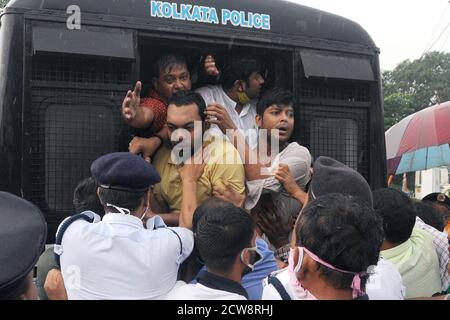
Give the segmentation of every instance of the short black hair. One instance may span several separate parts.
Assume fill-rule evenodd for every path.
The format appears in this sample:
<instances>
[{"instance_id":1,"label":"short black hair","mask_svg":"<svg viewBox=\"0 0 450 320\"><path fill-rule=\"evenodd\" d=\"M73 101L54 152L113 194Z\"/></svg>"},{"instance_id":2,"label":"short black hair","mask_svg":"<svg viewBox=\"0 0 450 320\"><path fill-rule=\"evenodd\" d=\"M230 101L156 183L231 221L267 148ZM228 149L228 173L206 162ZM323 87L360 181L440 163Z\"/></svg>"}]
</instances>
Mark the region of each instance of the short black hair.
<instances>
[{"instance_id":1,"label":"short black hair","mask_svg":"<svg viewBox=\"0 0 450 320\"><path fill-rule=\"evenodd\" d=\"M433 227L439 231L444 231L445 226L444 221L444 217L437 210L433 203L428 201L414 201L413 204L414 204L416 213L419 218L428 225Z\"/></svg>"},{"instance_id":2,"label":"short black hair","mask_svg":"<svg viewBox=\"0 0 450 320\"><path fill-rule=\"evenodd\" d=\"M410 237L415 224L416 214L414 206L410 198L402 192L392 188L384 188L373 191L374 208L383 220L383 227L386 240L394 244L400 244L408 240Z\"/></svg>"},{"instance_id":3,"label":"short black hair","mask_svg":"<svg viewBox=\"0 0 450 320\"><path fill-rule=\"evenodd\" d=\"M77 186L74 191L73 201L73 205L76 213L81 213L85 211L91 211L98 214L103 217L104 213L104 209L98 197L97 192L98 185L94 178L90 177L81 181Z\"/></svg>"},{"instance_id":4,"label":"short black hair","mask_svg":"<svg viewBox=\"0 0 450 320\"><path fill-rule=\"evenodd\" d=\"M185 65L188 69L188 65L186 60L182 55L175 53L170 53L164 55L160 57L153 63L152 70L152 75L157 78L159 77L160 73L161 70L165 70L169 69L169 71L171 70L174 65Z\"/></svg>"},{"instance_id":5,"label":"short black hair","mask_svg":"<svg viewBox=\"0 0 450 320\"><path fill-rule=\"evenodd\" d=\"M187 105L196 104L198 108L198 112L202 122L204 122L206 118L205 112L206 108L206 104L202 96L196 92L190 91L181 90L173 94L169 100L168 105L172 104L178 107L186 106Z\"/></svg>"},{"instance_id":6,"label":"short black hair","mask_svg":"<svg viewBox=\"0 0 450 320\"><path fill-rule=\"evenodd\" d=\"M239 208L230 203L223 203L217 206L201 206L195 211L202 211L201 217L196 224L195 233L195 240L199 253L207 268L211 271L229 272L231 269L237 257L243 249L249 247L254 234L255 226L253 221L249 214L241 208Z\"/></svg>"},{"instance_id":7,"label":"short black hair","mask_svg":"<svg viewBox=\"0 0 450 320\"><path fill-rule=\"evenodd\" d=\"M141 204L146 193L146 191L124 191L112 189L107 189L100 187L99 190L99 198L106 211L106 204L110 204L133 211L137 209Z\"/></svg>"},{"instance_id":8,"label":"short black hair","mask_svg":"<svg viewBox=\"0 0 450 320\"><path fill-rule=\"evenodd\" d=\"M247 56L236 56L231 58L226 62L221 74L220 79L220 83L224 89L228 89L232 88L235 82L239 80L248 82L250 75L254 72L259 72L262 76L265 72L265 67L263 62L258 58Z\"/></svg>"},{"instance_id":9,"label":"short black hair","mask_svg":"<svg viewBox=\"0 0 450 320\"><path fill-rule=\"evenodd\" d=\"M373 209L368 206L365 201L357 197L340 194L326 194L308 203L303 211L296 229L297 245L305 247L324 261L340 269L353 272L366 272L369 267L378 263L380 249L383 241L383 231L380 218L376 214ZM335 271L319 263L318 271L330 285L337 289L350 289L354 275ZM362 286L365 286L368 275L361 275Z\"/></svg>"},{"instance_id":10,"label":"short black hair","mask_svg":"<svg viewBox=\"0 0 450 320\"><path fill-rule=\"evenodd\" d=\"M211 198L206 199L200 206L195 209L193 216L193 226L192 230L195 234L197 227L198 223L202 217L206 214L215 210L219 210L224 207L225 207L231 203L216 197L211 197Z\"/></svg>"},{"instance_id":11,"label":"short black hair","mask_svg":"<svg viewBox=\"0 0 450 320\"><path fill-rule=\"evenodd\" d=\"M266 109L275 104L276 105L282 104L285 105L292 105L294 108L294 96L289 90L281 88L276 87L266 91L260 98L256 105L256 110L258 115L262 117Z\"/></svg>"}]
</instances>

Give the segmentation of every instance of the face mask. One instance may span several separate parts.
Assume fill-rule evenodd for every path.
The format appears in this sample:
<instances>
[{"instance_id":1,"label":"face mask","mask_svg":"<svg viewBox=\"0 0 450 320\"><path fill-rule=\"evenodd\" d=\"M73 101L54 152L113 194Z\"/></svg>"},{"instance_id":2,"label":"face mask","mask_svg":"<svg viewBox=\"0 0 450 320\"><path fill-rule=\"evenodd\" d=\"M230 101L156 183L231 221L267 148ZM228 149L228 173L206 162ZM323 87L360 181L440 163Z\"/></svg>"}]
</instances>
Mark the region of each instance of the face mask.
<instances>
[{"instance_id":1,"label":"face mask","mask_svg":"<svg viewBox=\"0 0 450 320\"><path fill-rule=\"evenodd\" d=\"M107 203L106 206L108 207L112 207L118 211L119 213L127 215L131 215L129 214L131 213L129 209L119 207L112 204Z\"/></svg>"},{"instance_id":2,"label":"face mask","mask_svg":"<svg viewBox=\"0 0 450 320\"><path fill-rule=\"evenodd\" d=\"M243 249L240 256L241 262L245 264L247 266L246 267L243 272L243 275L247 274L253 271L256 265L261 262L262 258L262 254L259 251L256 246L255 247L247 248ZM245 251L247 251L249 255L249 264L245 263L244 256Z\"/></svg>"},{"instance_id":3,"label":"face mask","mask_svg":"<svg viewBox=\"0 0 450 320\"><path fill-rule=\"evenodd\" d=\"M301 267L303 259L303 252L301 249L299 252L298 262L295 266L294 261L294 251L291 247L289 255L289 265L288 267L289 279L292 290L297 300L318 300L316 297L303 287L297 278L296 274L300 272Z\"/></svg>"},{"instance_id":4,"label":"face mask","mask_svg":"<svg viewBox=\"0 0 450 320\"><path fill-rule=\"evenodd\" d=\"M147 206L143 214L140 219L143 221L143 219L144 219L146 215L148 210L148 206Z\"/></svg>"},{"instance_id":5,"label":"face mask","mask_svg":"<svg viewBox=\"0 0 450 320\"><path fill-rule=\"evenodd\" d=\"M239 102L243 105L244 105L250 102L250 99L245 92L239 92L238 94Z\"/></svg>"},{"instance_id":6,"label":"face mask","mask_svg":"<svg viewBox=\"0 0 450 320\"><path fill-rule=\"evenodd\" d=\"M127 215L130 215L131 213L129 209L119 207L112 204L107 203L106 207L112 207L118 211L119 213ZM148 211L148 205L145 210L140 219L143 220L146 215Z\"/></svg>"},{"instance_id":7,"label":"face mask","mask_svg":"<svg viewBox=\"0 0 450 320\"><path fill-rule=\"evenodd\" d=\"M297 263L295 266L293 256L295 249L291 249L289 259L289 267L290 273L290 277L291 275L295 278L294 281L291 277L291 283L294 287L295 281L300 288L301 284L298 280L296 274L300 272L301 266L303 259L305 253L315 261L331 269L342 273L353 274L354 276L351 287L353 290L352 295L354 299L360 296L365 295L361 288L361 281L360 277L366 273L362 272L355 272L343 270L335 267L319 258L319 257L307 249L303 247L298 247L299 253L299 258Z\"/></svg>"}]
</instances>

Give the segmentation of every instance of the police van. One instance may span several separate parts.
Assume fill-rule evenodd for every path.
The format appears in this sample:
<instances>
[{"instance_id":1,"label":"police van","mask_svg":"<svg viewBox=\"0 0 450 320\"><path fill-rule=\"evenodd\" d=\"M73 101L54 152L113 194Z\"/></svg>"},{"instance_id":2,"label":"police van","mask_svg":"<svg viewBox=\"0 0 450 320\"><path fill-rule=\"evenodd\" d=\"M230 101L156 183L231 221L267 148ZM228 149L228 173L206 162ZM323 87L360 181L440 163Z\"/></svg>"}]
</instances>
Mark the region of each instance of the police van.
<instances>
[{"instance_id":1,"label":"police van","mask_svg":"<svg viewBox=\"0 0 450 320\"><path fill-rule=\"evenodd\" d=\"M258 0L202 0L196 1L110 0L93 1L81 0L11 0L0 16L0 189L22 196L39 206L46 216L49 227L49 241L53 240L56 227L63 218L72 213L72 195L77 182L89 176L90 163L102 154L117 151L126 151L131 131L121 118L121 104L126 92L139 80L145 81L152 61L163 52L180 51L195 65L201 66L201 59L211 53L220 57L239 50L262 57L268 65L268 85L288 88L294 92L296 101L295 140L309 149L314 157L324 155L332 157L359 171L374 188L385 186L386 178L381 81L378 49L366 31L353 21L318 10L281 0L262 1Z\"/></svg>"}]
</instances>

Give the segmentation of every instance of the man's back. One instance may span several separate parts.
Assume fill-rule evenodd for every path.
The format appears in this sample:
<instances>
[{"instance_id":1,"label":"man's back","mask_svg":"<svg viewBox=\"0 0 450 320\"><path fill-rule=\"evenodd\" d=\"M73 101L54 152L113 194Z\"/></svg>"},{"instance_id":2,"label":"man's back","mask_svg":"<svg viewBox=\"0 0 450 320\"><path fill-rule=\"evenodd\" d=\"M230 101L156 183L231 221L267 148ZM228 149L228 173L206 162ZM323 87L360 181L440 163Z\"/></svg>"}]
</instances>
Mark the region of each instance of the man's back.
<instances>
[{"instance_id":1,"label":"man's back","mask_svg":"<svg viewBox=\"0 0 450 320\"><path fill-rule=\"evenodd\" d=\"M401 274L406 291L406 298L423 297L429 297L441 291L441 284L438 258L430 236L424 231L417 228L414 228L410 238L405 242L391 249L381 251L381 256L395 265Z\"/></svg>"},{"instance_id":2,"label":"man's back","mask_svg":"<svg viewBox=\"0 0 450 320\"><path fill-rule=\"evenodd\" d=\"M116 214L110 213L105 216L102 222L90 223L80 220L73 223L65 232L62 243L61 265L64 281L69 299L161 299L169 292L176 283L178 268L191 252L193 247L193 236L190 230L182 228L166 228L158 216L150 219L147 225L150 230L145 229L140 219L130 215Z\"/></svg>"}]
</instances>

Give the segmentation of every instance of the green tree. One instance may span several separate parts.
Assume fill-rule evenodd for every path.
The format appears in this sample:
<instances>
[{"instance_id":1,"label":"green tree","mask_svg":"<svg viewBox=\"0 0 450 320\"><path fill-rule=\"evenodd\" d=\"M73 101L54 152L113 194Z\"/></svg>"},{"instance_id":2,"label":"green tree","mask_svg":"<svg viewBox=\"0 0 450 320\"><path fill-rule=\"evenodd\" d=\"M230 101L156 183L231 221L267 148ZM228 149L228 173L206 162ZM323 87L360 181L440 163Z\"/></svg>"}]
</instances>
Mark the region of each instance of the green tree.
<instances>
[{"instance_id":1,"label":"green tree","mask_svg":"<svg viewBox=\"0 0 450 320\"><path fill-rule=\"evenodd\" d=\"M392 71L386 71L382 73L384 97L385 123L385 129L387 129L408 115L418 111L426 107L450 100L450 53L436 52L429 52L421 58L413 61L407 60L403 61Z\"/></svg>"},{"instance_id":2,"label":"green tree","mask_svg":"<svg viewBox=\"0 0 450 320\"><path fill-rule=\"evenodd\" d=\"M11 0L0 0L0 8L4 8L2 7L6 6L6 4Z\"/></svg>"}]
</instances>

